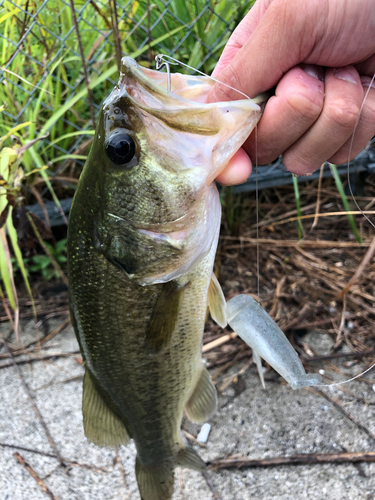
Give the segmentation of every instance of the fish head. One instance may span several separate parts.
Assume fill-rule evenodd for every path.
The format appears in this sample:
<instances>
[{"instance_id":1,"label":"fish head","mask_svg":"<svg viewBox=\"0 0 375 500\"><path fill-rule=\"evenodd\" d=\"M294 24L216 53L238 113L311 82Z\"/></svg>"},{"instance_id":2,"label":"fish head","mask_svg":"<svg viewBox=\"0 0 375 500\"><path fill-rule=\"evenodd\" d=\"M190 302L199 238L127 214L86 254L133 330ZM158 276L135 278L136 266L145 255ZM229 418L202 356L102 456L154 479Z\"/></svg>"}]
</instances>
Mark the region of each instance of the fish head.
<instances>
[{"instance_id":1,"label":"fish head","mask_svg":"<svg viewBox=\"0 0 375 500\"><path fill-rule=\"evenodd\" d=\"M171 90L167 92L167 74L140 67L133 59L126 57L122 61L121 74L117 85L103 104L93 145L80 182L80 193L91 190L90 207L95 218L96 248L110 260L123 269L129 278L137 279L141 284L166 282L184 273L210 250L220 219L220 205L213 181L254 128L261 115L261 108L251 100L206 104L205 98L214 82L208 78L177 74L171 74Z\"/></svg>"}]
</instances>

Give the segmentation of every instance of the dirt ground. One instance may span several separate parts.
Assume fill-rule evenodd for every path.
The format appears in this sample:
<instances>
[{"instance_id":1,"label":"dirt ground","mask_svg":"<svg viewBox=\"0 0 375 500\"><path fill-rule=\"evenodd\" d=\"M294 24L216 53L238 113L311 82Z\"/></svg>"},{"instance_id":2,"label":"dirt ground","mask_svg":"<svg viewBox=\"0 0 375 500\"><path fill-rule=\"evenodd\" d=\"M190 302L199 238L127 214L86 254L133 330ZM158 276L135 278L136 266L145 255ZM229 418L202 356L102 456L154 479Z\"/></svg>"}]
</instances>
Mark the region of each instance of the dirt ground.
<instances>
[{"instance_id":1,"label":"dirt ground","mask_svg":"<svg viewBox=\"0 0 375 500\"><path fill-rule=\"evenodd\" d=\"M0 500L43 500L48 497L60 500L139 499L134 473L135 448L133 444L121 448L117 457L115 451L99 448L87 442L83 434L81 410L82 368L77 344L72 330L69 326L46 344L41 354L16 357L18 363L33 358L33 362L17 365L30 393L24 387L14 366L1 367L10 363L8 358L1 359L0 366ZM273 371L265 374L267 389L262 390L254 365L246 358L215 379L220 396L218 410L210 422L212 427L207 446L203 448L192 444L205 461L211 461L223 457L261 459L276 457L289 457L296 454L327 454L347 452L368 452L374 449L375 437L375 395L373 386L368 383L355 381L345 386L321 388L328 397L339 399L342 406L365 430L352 421L323 397L304 389L293 392ZM223 500L280 500L303 499L371 500L375 491L375 463L370 463L291 465L207 471L210 486L202 475L194 471L177 469L173 500L198 500L219 498ZM330 336L322 333L309 333L303 340L320 355L328 354L333 344ZM30 394L66 467L60 465L42 422L37 416L29 396ZM47 494L15 456L16 451L49 489ZM360 371L364 365L356 364L352 369L341 365L342 371L348 377ZM199 427L185 422L183 428L193 435L197 435ZM325 368L325 372L337 380L342 380L342 375ZM63 322L56 319L49 322L53 330ZM33 332L26 329L24 341L32 339ZM37 358L51 356L44 361ZM370 372L367 378L375 380Z\"/></svg>"},{"instance_id":2,"label":"dirt ground","mask_svg":"<svg viewBox=\"0 0 375 500\"><path fill-rule=\"evenodd\" d=\"M344 385L294 391L265 365L266 391L262 388L252 360L251 350L238 338L228 338L229 330L223 331L209 320L205 331L203 354L217 387L219 398L218 410L210 421L212 427L207 446L198 446L195 440L200 428L183 421L183 429L197 451L209 465L205 478L195 471L176 469L174 500L301 500L375 500L375 466L373 453L375 441L375 372L371 371L354 381ZM217 273L227 299L239 293L257 294L257 241L259 245L259 299L284 331L301 357L307 371L321 371L325 385L349 379L372 365L375 355L375 264L374 260L375 242L373 228L365 225L362 215L355 218L364 242L357 242L343 209L333 181L329 178L320 185L315 180L300 188L304 238L299 241L293 188L288 187L260 192L259 234L257 239L254 199L249 196L233 197L230 191L223 194L223 231L217 255ZM17 346L5 313L0 311L0 459L0 500L109 500L139 500L134 473L135 448L132 443L116 452L89 444L83 435L81 403L83 369L77 343L69 323L66 286L38 283L33 285L42 350L37 347L29 298L21 293L20 310L24 351ZM357 201L363 210L371 210L375 197L375 178L372 174L357 194ZM252 459L258 461L255 467L218 468L224 458L236 464ZM292 465L301 453L309 464ZM273 465L278 458L286 465ZM2 341L6 340L13 360Z\"/></svg>"}]
</instances>

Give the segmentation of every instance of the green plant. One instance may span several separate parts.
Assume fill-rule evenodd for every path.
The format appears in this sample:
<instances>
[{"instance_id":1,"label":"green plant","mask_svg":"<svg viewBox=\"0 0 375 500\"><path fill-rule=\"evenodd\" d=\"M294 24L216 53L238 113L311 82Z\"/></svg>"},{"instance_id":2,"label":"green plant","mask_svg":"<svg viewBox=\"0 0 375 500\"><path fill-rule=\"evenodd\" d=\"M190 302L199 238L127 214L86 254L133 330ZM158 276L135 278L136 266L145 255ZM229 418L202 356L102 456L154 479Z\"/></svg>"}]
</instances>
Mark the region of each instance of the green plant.
<instances>
[{"instance_id":1,"label":"green plant","mask_svg":"<svg viewBox=\"0 0 375 500\"><path fill-rule=\"evenodd\" d=\"M127 9L123 18L118 20L113 8L114 2L93 1L89 3L75 0L74 4L80 19L77 32L74 28L71 7L61 0L51 0L38 11L37 2L3 1L0 13L0 24L4 37L0 39L0 65L7 83L0 86L0 103L8 103L8 113L27 123L22 139L27 142L48 134L51 144L38 143L28 150L23 159L23 165L26 171L47 165L49 170L41 174L54 200L58 202L51 185L50 173L64 160L84 160L87 155L77 150L65 155L62 150L69 151L77 138L77 128L82 130L81 135L93 136L93 127L87 99L98 104L109 94L118 75L118 52L139 58L141 64L152 66L154 57L160 51L168 53L173 52L176 58L194 67L203 65L204 71L211 72L229 36L239 12L250 6L249 2L239 0L231 2L211 0L208 9L206 0L172 0L166 10L163 2L134 1ZM0 125L4 130L13 127L12 119L7 116ZM15 45L30 27L30 31L22 43L22 50L16 51ZM88 63L88 82L82 79L83 69ZM79 38L82 43L84 60L79 57ZM33 15L36 22L32 25L32 16L25 16L25 8ZM187 28L196 36L186 36ZM146 44L142 43L146 35L150 41ZM145 35L145 26L149 26L149 32Z\"/></svg>"},{"instance_id":2,"label":"green plant","mask_svg":"<svg viewBox=\"0 0 375 500\"><path fill-rule=\"evenodd\" d=\"M235 236L239 235L242 223L250 216L250 208L248 203L249 199L249 193L235 193L232 186L228 186L226 187L222 187L220 194L220 198L223 210L222 211L222 222L228 234Z\"/></svg>"},{"instance_id":3,"label":"green plant","mask_svg":"<svg viewBox=\"0 0 375 500\"><path fill-rule=\"evenodd\" d=\"M45 281L47 281L53 278L60 278L60 273L56 270L50 257L47 255L38 254L33 256L29 260L30 264L28 266L28 270L33 273L40 273ZM58 241L55 246L45 242L44 243L55 260L59 265L64 265L67 260L66 254L67 250L67 239L63 239Z\"/></svg>"},{"instance_id":4,"label":"green plant","mask_svg":"<svg viewBox=\"0 0 375 500\"><path fill-rule=\"evenodd\" d=\"M332 164L329 164L331 171L333 177L334 177L337 189L341 197L342 202L347 213L347 217L350 225L352 229L354 235L358 243L362 243L362 239L356 226L355 220L353 216L350 212L350 207L339 175L336 166Z\"/></svg>"},{"instance_id":5,"label":"green plant","mask_svg":"<svg viewBox=\"0 0 375 500\"><path fill-rule=\"evenodd\" d=\"M15 259L22 274L26 287L31 298L32 296L26 271L17 239L17 233L12 220L12 210L21 203L21 196L20 194L23 180L29 175L42 171L43 169L32 170L26 174L21 166L23 155L36 141L32 141L22 146L18 145L11 147L3 147L6 140L12 135L18 133L22 129L28 126L29 122L12 127L4 136L0 137L0 276L5 288L8 299L13 310L18 314L18 304L16 291L13 278L13 267L10 249L8 241L8 236L11 243ZM2 290L0 290L2 296Z\"/></svg>"}]
</instances>

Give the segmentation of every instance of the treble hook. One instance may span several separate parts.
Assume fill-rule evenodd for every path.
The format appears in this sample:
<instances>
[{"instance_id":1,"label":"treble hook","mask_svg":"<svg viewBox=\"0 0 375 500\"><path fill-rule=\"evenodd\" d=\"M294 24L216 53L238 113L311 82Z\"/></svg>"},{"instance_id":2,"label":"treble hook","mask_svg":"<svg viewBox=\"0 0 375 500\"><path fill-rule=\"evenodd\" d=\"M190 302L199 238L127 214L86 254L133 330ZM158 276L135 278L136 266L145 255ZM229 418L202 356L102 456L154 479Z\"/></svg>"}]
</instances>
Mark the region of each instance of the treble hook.
<instances>
[{"instance_id":1,"label":"treble hook","mask_svg":"<svg viewBox=\"0 0 375 500\"><path fill-rule=\"evenodd\" d=\"M167 75L167 92L170 92L171 90L171 80L170 67L169 63L164 60L163 59L163 54L159 54L155 57L156 65L156 70L160 70L164 65L166 67Z\"/></svg>"}]
</instances>

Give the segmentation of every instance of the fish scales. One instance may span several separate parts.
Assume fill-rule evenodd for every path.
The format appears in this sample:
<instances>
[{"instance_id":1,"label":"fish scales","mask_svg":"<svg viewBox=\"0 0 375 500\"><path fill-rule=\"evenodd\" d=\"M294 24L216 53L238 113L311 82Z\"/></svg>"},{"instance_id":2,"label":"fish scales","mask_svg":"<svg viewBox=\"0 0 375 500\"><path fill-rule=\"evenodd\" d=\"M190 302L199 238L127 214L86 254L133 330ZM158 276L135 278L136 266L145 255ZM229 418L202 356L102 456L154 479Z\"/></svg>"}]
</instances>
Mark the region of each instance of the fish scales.
<instances>
[{"instance_id":1,"label":"fish scales","mask_svg":"<svg viewBox=\"0 0 375 500\"><path fill-rule=\"evenodd\" d=\"M202 101L213 83L205 78L179 75L172 75L172 93L168 93L166 77L159 73L141 68L131 58L124 58L119 83L104 103L99 118L95 138L78 186L70 214L68 244L71 316L84 360L83 415L86 437L99 445L118 446L133 437L137 449L136 474L142 500L170 500L173 490L173 470L177 465L202 470L205 464L186 443L181 435L180 428L184 410L191 421L204 422L216 407L216 392L201 359L202 338L210 290L215 289L212 273L220 225L220 203L216 187L211 182L246 138L260 117L260 108L249 100L232 103L203 104L195 102L198 97Z\"/></svg>"},{"instance_id":2,"label":"fish scales","mask_svg":"<svg viewBox=\"0 0 375 500\"><path fill-rule=\"evenodd\" d=\"M139 457L145 456L145 463L157 464L161 460L176 455L180 446L180 425L184 408L194 387L199 370L201 343L207 305L207 290L211 276L213 255L208 255L197 267L198 277L193 273L186 275L190 282L185 292L171 344L167 350L145 357L144 334L147 328L151 312L163 285L144 287L130 281L124 283L123 271L93 253L88 260L84 250L80 256L76 254L70 268L70 272L78 282L73 295L84 298L84 302L76 300L75 323L79 323L79 337L85 361L110 397L116 404L120 413L125 416L137 445ZM86 304L90 304L89 312Z\"/></svg>"}]
</instances>

